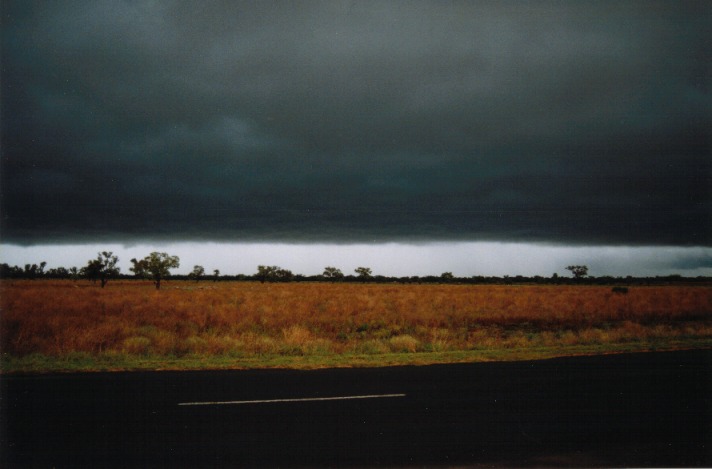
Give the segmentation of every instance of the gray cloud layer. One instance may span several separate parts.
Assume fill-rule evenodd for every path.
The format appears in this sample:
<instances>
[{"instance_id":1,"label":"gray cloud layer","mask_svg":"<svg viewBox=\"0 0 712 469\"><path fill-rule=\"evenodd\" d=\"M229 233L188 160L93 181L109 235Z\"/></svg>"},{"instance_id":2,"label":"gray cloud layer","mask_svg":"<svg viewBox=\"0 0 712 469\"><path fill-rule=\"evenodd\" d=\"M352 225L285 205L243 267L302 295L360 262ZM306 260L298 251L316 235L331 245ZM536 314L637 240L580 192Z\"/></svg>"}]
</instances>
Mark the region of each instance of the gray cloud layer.
<instances>
[{"instance_id":1,"label":"gray cloud layer","mask_svg":"<svg viewBox=\"0 0 712 469\"><path fill-rule=\"evenodd\" d=\"M712 73L712 9L707 2L276 2L22 2L3 2L2 73L2 233L7 242L149 239L256 239L318 241L461 239L535 241L575 243L712 245L712 97L709 90Z\"/></svg>"}]
</instances>

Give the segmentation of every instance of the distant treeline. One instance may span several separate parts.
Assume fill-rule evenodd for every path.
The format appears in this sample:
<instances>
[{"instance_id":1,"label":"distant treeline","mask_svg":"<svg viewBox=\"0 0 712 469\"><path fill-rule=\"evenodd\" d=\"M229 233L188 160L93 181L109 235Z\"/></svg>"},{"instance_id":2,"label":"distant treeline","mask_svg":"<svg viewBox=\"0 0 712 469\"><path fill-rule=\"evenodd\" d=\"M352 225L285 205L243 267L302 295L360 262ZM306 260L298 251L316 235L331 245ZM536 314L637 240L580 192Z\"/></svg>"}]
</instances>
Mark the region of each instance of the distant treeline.
<instances>
[{"instance_id":1,"label":"distant treeline","mask_svg":"<svg viewBox=\"0 0 712 469\"><path fill-rule=\"evenodd\" d=\"M264 283L307 282L354 283L447 284L545 284L564 285L577 284L600 285L620 285L702 284L712 282L712 277L699 276L689 277L674 275L649 277L617 276L604 276L566 277L555 274L549 277L539 276L480 276L458 277L447 271L440 275L396 277L370 274L364 275L362 270L360 275L333 275L333 268L327 268L323 274L319 275L294 274L289 270L271 267L258 266L258 272L252 275L241 274L233 275L219 273L195 275L195 271L190 274L172 274L166 279L200 282L245 281L258 281ZM96 281L97 277L85 268L66 268L62 267L46 269L46 262L38 264L27 264L23 267L11 266L6 263L0 264L0 279L63 279ZM138 275L116 273L110 278L127 280L136 279Z\"/></svg>"}]
</instances>

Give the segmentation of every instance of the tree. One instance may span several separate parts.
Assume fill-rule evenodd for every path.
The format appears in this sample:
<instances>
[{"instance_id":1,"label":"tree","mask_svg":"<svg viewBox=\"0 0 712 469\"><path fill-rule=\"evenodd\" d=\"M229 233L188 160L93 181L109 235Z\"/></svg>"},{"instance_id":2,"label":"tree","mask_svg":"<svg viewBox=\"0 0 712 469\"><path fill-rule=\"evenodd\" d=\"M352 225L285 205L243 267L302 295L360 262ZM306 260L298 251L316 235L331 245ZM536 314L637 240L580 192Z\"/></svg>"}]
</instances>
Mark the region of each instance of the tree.
<instances>
[{"instance_id":1,"label":"tree","mask_svg":"<svg viewBox=\"0 0 712 469\"><path fill-rule=\"evenodd\" d=\"M282 268L278 266L270 266L258 265L258 271L255 276L262 284L266 281L274 282L275 281L289 281L293 279L294 275L290 270Z\"/></svg>"},{"instance_id":2,"label":"tree","mask_svg":"<svg viewBox=\"0 0 712 469\"><path fill-rule=\"evenodd\" d=\"M65 268L61 266L60 267L49 269L47 272L47 276L50 278L57 278L64 279L69 277L69 271Z\"/></svg>"},{"instance_id":3,"label":"tree","mask_svg":"<svg viewBox=\"0 0 712 469\"><path fill-rule=\"evenodd\" d=\"M152 279L157 290L160 289L161 280L170 276L170 269L179 267L179 256L171 256L166 253L153 252L141 260L131 259L133 266L130 270L137 276L148 278Z\"/></svg>"},{"instance_id":4,"label":"tree","mask_svg":"<svg viewBox=\"0 0 712 469\"><path fill-rule=\"evenodd\" d=\"M134 273L135 276L140 277L149 278L147 257L141 260L137 260L136 258L131 258L132 267L129 268L130 271Z\"/></svg>"},{"instance_id":5,"label":"tree","mask_svg":"<svg viewBox=\"0 0 712 469\"><path fill-rule=\"evenodd\" d=\"M452 272L443 272L440 277L443 281L448 282L454 279L454 274L453 276Z\"/></svg>"},{"instance_id":6,"label":"tree","mask_svg":"<svg viewBox=\"0 0 712 469\"><path fill-rule=\"evenodd\" d=\"M276 274L276 272L280 268L277 266L269 266L259 265L257 274L255 276L261 283L265 283L266 280L272 280Z\"/></svg>"},{"instance_id":7,"label":"tree","mask_svg":"<svg viewBox=\"0 0 712 469\"><path fill-rule=\"evenodd\" d=\"M36 264L29 265L31 264L26 264L24 268L24 274L27 279L33 280L37 277L40 277L44 275L44 269L47 263L44 261L39 264L39 266Z\"/></svg>"},{"instance_id":8,"label":"tree","mask_svg":"<svg viewBox=\"0 0 712 469\"><path fill-rule=\"evenodd\" d=\"M341 270L335 267L327 266L327 268L326 266L322 275L326 278L331 279L332 281L340 279L344 277L344 275Z\"/></svg>"},{"instance_id":9,"label":"tree","mask_svg":"<svg viewBox=\"0 0 712 469\"><path fill-rule=\"evenodd\" d=\"M220 274L220 270L218 269L214 269L213 273L214 277L214 280L216 283Z\"/></svg>"},{"instance_id":10,"label":"tree","mask_svg":"<svg viewBox=\"0 0 712 469\"><path fill-rule=\"evenodd\" d=\"M372 277L372 272L370 268L366 267L359 267L355 269L355 271L358 275L358 279L359 277L364 282Z\"/></svg>"},{"instance_id":11,"label":"tree","mask_svg":"<svg viewBox=\"0 0 712 469\"><path fill-rule=\"evenodd\" d=\"M567 270L571 271L573 275L575 280L580 280L587 276L588 274L588 267L585 265L570 265L572 266L567 266L566 269Z\"/></svg>"},{"instance_id":12,"label":"tree","mask_svg":"<svg viewBox=\"0 0 712 469\"><path fill-rule=\"evenodd\" d=\"M99 272L100 267L94 259L93 259L88 262L86 266L82 268L80 272L82 276L90 280L95 284L99 277Z\"/></svg>"},{"instance_id":13,"label":"tree","mask_svg":"<svg viewBox=\"0 0 712 469\"><path fill-rule=\"evenodd\" d=\"M188 276L193 279L197 282L205 275L205 270L202 266L198 265L195 265L192 272Z\"/></svg>"},{"instance_id":14,"label":"tree","mask_svg":"<svg viewBox=\"0 0 712 469\"><path fill-rule=\"evenodd\" d=\"M97 254L97 258L88 261L87 266L83 269L85 276L95 282L99 280L103 289L110 279L118 276L120 269L116 265L118 261L118 257L111 252L104 251Z\"/></svg>"},{"instance_id":15,"label":"tree","mask_svg":"<svg viewBox=\"0 0 712 469\"><path fill-rule=\"evenodd\" d=\"M6 263L0 264L0 278L21 278L23 275L23 271L20 267L16 266L11 266Z\"/></svg>"},{"instance_id":16,"label":"tree","mask_svg":"<svg viewBox=\"0 0 712 469\"><path fill-rule=\"evenodd\" d=\"M270 281L270 282L274 281L277 277L277 272L282 269L278 266L268 266L260 265L257 272L256 276L262 284L266 281Z\"/></svg>"},{"instance_id":17,"label":"tree","mask_svg":"<svg viewBox=\"0 0 712 469\"><path fill-rule=\"evenodd\" d=\"M291 270L280 268L278 268L274 273L275 280L276 279L280 281L290 281L292 280L294 276Z\"/></svg>"}]
</instances>

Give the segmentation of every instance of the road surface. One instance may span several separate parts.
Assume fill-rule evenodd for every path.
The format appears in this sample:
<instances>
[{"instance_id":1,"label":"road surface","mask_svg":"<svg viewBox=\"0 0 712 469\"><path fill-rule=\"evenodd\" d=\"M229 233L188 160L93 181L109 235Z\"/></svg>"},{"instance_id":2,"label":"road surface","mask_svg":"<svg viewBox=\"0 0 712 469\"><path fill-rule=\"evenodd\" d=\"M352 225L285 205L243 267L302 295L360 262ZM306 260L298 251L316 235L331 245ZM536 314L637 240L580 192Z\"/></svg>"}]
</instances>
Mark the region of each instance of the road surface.
<instances>
[{"instance_id":1,"label":"road surface","mask_svg":"<svg viewBox=\"0 0 712 469\"><path fill-rule=\"evenodd\" d=\"M361 369L108 373L1 377L1 467L237 467L517 466L712 466L711 386L712 351L695 351L568 358L528 362L492 363Z\"/></svg>"}]
</instances>

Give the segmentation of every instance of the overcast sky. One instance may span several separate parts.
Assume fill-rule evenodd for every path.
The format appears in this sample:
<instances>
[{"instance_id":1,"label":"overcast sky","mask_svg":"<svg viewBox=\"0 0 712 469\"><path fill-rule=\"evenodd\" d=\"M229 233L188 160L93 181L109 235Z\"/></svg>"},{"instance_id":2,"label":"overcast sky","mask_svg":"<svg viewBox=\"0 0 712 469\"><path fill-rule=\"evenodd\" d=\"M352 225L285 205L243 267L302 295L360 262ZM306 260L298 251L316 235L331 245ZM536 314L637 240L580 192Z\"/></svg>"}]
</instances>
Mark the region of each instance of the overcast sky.
<instances>
[{"instance_id":1,"label":"overcast sky","mask_svg":"<svg viewBox=\"0 0 712 469\"><path fill-rule=\"evenodd\" d=\"M308 273L310 261L374 256L374 263L386 253L401 252L393 261L403 270L468 271L483 269L481 264L460 267L471 247L497 251L508 260L511 246L527 250L507 267L512 274L525 273L536 263L541 274L550 275L553 247L611 273L629 258L629 271L712 273L712 6L711 2L550 1L359 2L62 1L2 1L2 96L1 237L3 259L30 252L18 246L45 247L48 256L62 245L83 246L91 258L98 245L172 247L187 260L199 252L218 263L228 250L255 260L279 252L297 264L265 261ZM483 274L496 273L503 263L492 262Z\"/></svg>"}]
</instances>

